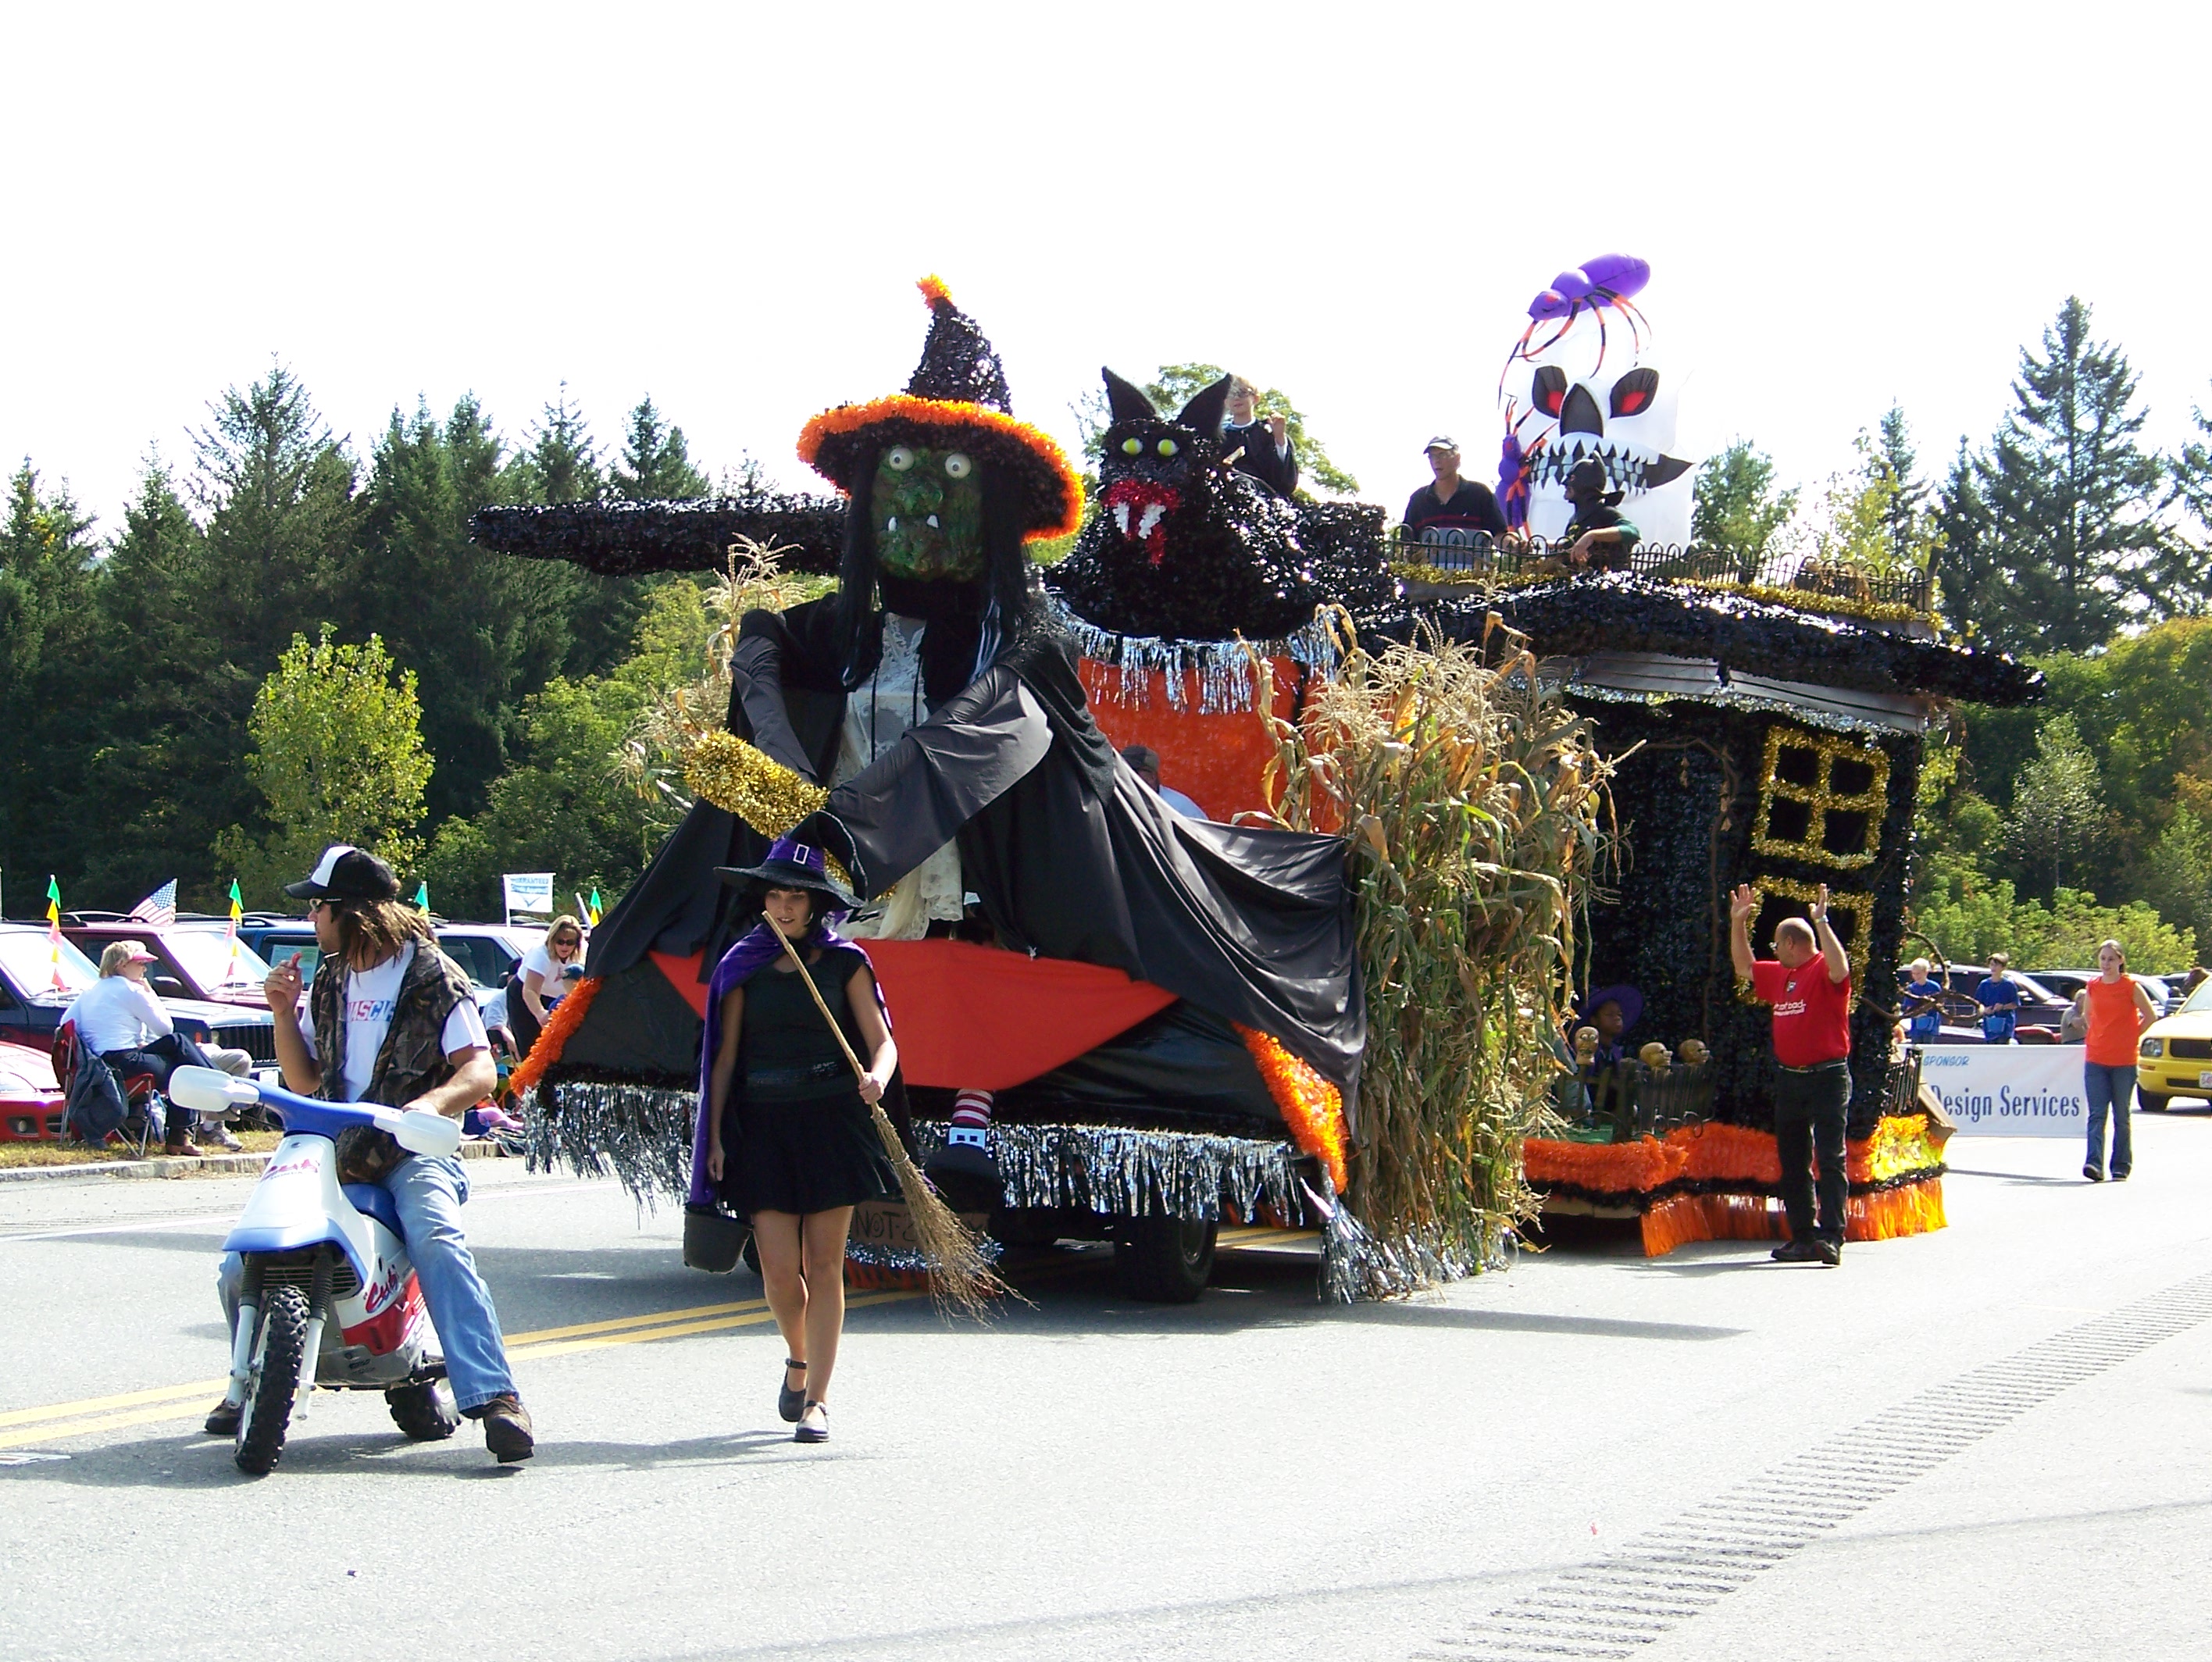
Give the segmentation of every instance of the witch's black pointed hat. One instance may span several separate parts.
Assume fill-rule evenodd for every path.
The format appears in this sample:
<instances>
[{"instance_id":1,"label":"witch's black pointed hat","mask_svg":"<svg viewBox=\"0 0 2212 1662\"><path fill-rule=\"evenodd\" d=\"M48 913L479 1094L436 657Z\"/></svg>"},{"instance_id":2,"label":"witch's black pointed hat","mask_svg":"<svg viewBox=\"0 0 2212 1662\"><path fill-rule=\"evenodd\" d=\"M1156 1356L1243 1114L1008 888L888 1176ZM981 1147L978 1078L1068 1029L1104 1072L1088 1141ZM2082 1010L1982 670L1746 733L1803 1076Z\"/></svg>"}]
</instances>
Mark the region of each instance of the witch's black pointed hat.
<instances>
[{"instance_id":1,"label":"witch's black pointed hat","mask_svg":"<svg viewBox=\"0 0 2212 1662\"><path fill-rule=\"evenodd\" d=\"M799 437L799 456L851 496L866 488L873 459L887 446L902 443L939 449L957 448L1001 466L1018 481L1025 507L1026 538L1066 536L1079 525L1083 497L1081 482L1051 436L1013 418L1004 370L995 349L972 318L956 306L942 281L931 276L919 285L933 316L921 359L904 393L827 410L809 421Z\"/></svg>"}]
</instances>

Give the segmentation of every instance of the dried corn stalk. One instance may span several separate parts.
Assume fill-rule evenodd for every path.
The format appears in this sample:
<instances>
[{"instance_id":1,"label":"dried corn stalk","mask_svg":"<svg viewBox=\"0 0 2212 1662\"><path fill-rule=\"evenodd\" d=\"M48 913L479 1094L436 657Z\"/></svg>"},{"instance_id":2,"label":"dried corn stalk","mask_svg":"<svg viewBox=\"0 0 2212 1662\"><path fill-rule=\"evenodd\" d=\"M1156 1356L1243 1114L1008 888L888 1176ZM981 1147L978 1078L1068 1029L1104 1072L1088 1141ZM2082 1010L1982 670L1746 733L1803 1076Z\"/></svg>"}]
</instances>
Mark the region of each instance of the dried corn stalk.
<instances>
[{"instance_id":1,"label":"dried corn stalk","mask_svg":"<svg viewBox=\"0 0 2212 1662\"><path fill-rule=\"evenodd\" d=\"M1522 1177L1522 1143L1544 1117L1559 1065L1553 1047L1571 977L1582 904L1607 850L1608 764L1595 754L1587 722L1539 684L1534 655L1493 614L1480 648L1436 640L1365 653L1346 634L1341 674L1320 687L1302 724L1269 718L1278 751L1267 773L1272 819L1293 829L1344 828L1356 883L1358 938L1369 1027L1348 1192L1353 1213L1393 1265L1429 1282L1471 1273L1498 1259L1508 1227L1533 1216L1535 1202ZM1402 1275L1371 1291L1399 1290Z\"/></svg>"}]
</instances>

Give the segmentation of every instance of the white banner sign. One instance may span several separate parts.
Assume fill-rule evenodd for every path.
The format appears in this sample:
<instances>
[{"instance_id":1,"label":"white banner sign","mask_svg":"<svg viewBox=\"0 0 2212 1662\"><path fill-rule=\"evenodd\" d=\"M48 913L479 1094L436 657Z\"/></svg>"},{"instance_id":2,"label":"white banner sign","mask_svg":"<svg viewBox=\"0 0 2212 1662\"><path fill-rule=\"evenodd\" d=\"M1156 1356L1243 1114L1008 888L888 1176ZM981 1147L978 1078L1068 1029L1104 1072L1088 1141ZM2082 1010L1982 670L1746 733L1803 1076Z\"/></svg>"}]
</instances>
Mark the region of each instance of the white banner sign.
<instances>
[{"instance_id":1,"label":"white banner sign","mask_svg":"<svg viewBox=\"0 0 2212 1662\"><path fill-rule=\"evenodd\" d=\"M554 873L504 874L502 877L506 909L511 913L518 912L551 914L554 909Z\"/></svg>"},{"instance_id":2,"label":"white banner sign","mask_svg":"<svg viewBox=\"0 0 2212 1662\"><path fill-rule=\"evenodd\" d=\"M2085 1047L2079 1045L1933 1045L1921 1048L1922 1082L1936 1092L1960 1134L2083 1137L2087 1132L2087 1111L2083 1071Z\"/></svg>"}]
</instances>

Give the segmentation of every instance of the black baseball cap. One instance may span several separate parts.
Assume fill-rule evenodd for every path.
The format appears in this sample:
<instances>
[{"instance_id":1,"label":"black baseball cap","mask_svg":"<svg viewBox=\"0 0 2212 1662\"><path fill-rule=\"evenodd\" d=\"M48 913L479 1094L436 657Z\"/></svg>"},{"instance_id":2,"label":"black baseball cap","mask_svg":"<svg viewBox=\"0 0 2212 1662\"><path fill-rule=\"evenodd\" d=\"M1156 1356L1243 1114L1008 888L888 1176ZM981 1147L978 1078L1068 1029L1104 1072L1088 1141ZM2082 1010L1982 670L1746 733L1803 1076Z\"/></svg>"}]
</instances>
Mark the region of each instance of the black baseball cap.
<instances>
[{"instance_id":1,"label":"black baseball cap","mask_svg":"<svg viewBox=\"0 0 2212 1662\"><path fill-rule=\"evenodd\" d=\"M328 899L364 901L387 901L398 899L401 889L398 877L388 864L374 855L349 845L333 845L327 848L310 876L286 885L284 892L292 898L304 900Z\"/></svg>"}]
</instances>

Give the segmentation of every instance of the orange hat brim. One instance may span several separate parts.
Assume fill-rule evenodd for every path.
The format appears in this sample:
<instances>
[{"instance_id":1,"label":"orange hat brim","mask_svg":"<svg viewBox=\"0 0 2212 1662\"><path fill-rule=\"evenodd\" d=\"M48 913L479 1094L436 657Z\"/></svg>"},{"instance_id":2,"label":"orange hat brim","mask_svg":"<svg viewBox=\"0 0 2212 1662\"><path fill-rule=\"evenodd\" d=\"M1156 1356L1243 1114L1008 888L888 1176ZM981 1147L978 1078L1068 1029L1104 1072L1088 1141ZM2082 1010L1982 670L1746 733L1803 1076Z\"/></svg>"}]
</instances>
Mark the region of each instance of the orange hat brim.
<instances>
[{"instance_id":1,"label":"orange hat brim","mask_svg":"<svg viewBox=\"0 0 2212 1662\"><path fill-rule=\"evenodd\" d=\"M1024 540L1036 541L1072 534L1082 522L1082 482L1055 440L1040 429L982 405L896 394L859 404L844 405L817 414L803 427L798 446L799 457L851 497L860 482L854 476L868 452L894 442L941 444L954 434L986 458L1011 465L1022 474L1030 501Z\"/></svg>"}]
</instances>

